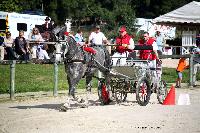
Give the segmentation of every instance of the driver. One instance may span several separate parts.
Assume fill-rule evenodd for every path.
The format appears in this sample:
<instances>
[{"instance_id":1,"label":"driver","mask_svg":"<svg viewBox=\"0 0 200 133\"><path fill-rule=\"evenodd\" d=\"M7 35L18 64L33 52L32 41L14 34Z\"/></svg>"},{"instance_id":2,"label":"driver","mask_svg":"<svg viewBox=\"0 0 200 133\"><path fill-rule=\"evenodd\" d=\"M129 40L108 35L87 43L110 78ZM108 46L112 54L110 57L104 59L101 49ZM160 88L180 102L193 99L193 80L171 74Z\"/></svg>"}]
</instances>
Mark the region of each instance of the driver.
<instances>
[{"instance_id":1,"label":"driver","mask_svg":"<svg viewBox=\"0 0 200 133\"><path fill-rule=\"evenodd\" d=\"M158 54L157 49L158 51L158 47L155 41L155 39L151 38L150 37L148 32L144 32L143 35L143 39L140 39L138 43L138 44L143 46L148 45L153 46L153 50L140 50L139 53L139 58L143 60L149 60L150 62L149 67L154 68L156 68L156 60L159 60Z\"/></svg>"},{"instance_id":2,"label":"driver","mask_svg":"<svg viewBox=\"0 0 200 133\"><path fill-rule=\"evenodd\" d=\"M116 50L117 52L112 56L113 66L115 66L119 64L121 67L121 65L125 65L126 63L126 57L128 57L128 55L131 51L132 53L134 48L135 47L134 42L130 35L129 36L126 30L126 27L124 26L122 26L119 31L120 34L121 35L116 38ZM119 60L119 57L123 57L121 58Z\"/></svg>"}]
</instances>

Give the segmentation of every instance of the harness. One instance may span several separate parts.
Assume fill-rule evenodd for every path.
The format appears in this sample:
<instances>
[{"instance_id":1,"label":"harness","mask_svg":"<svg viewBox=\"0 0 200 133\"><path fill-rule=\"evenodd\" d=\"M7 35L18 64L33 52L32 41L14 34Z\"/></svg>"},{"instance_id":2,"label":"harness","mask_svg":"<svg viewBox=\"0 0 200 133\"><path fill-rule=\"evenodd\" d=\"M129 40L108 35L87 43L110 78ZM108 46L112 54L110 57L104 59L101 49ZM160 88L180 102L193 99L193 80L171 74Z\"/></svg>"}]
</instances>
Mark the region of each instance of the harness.
<instances>
[{"instance_id":1,"label":"harness","mask_svg":"<svg viewBox=\"0 0 200 133\"><path fill-rule=\"evenodd\" d=\"M89 62L90 62L90 55L89 57L90 54L86 54L86 52L90 53L92 54L91 55L95 54L93 49L92 48L93 51L92 51L89 49L84 49L88 47L79 46L76 46L74 52L72 54L64 56L67 57L65 60L67 63L82 62L81 63L85 64ZM83 54L84 59L73 59L78 52L80 52L81 51L82 56ZM69 43L68 42L66 43L67 47L69 47Z\"/></svg>"}]
</instances>

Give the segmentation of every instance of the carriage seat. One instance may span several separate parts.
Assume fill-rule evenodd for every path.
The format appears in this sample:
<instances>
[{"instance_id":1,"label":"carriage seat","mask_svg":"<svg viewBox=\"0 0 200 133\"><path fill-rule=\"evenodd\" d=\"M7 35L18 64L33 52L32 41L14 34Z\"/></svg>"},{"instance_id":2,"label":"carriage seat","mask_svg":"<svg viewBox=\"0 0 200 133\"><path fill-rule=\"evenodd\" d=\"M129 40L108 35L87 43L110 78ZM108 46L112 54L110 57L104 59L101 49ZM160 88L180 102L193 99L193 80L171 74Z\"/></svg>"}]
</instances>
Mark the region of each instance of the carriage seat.
<instances>
[{"instance_id":1,"label":"carriage seat","mask_svg":"<svg viewBox=\"0 0 200 133\"><path fill-rule=\"evenodd\" d=\"M84 47L83 50L91 54L96 54L96 50L95 50L91 47Z\"/></svg>"}]
</instances>

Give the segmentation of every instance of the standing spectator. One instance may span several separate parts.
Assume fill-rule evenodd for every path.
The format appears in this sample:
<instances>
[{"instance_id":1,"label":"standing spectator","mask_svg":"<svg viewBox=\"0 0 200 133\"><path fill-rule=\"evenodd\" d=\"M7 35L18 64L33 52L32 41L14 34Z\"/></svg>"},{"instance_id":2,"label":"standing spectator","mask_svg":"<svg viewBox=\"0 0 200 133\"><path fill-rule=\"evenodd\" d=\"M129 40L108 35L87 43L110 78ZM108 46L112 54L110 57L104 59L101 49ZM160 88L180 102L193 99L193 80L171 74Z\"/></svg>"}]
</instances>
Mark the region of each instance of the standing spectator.
<instances>
[{"instance_id":1,"label":"standing spectator","mask_svg":"<svg viewBox=\"0 0 200 133\"><path fill-rule=\"evenodd\" d=\"M14 41L11 37L11 33L9 32L10 31L6 32L6 38L4 39L5 45L5 49L7 53L7 59L9 60L13 60L17 59L15 56L13 49Z\"/></svg>"},{"instance_id":2,"label":"standing spectator","mask_svg":"<svg viewBox=\"0 0 200 133\"><path fill-rule=\"evenodd\" d=\"M176 69L178 77L177 76L176 85L175 87L177 88L181 88L182 76L183 71L187 68L189 68L189 65L186 65L186 58L180 58L178 65Z\"/></svg>"},{"instance_id":3,"label":"standing spectator","mask_svg":"<svg viewBox=\"0 0 200 133\"><path fill-rule=\"evenodd\" d=\"M163 47L165 42L165 40L160 31L156 31L156 36L155 34L156 41L158 48L158 54L163 55L161 54L165 51L163 49L165 48Z\"/></svg>"},{"instance_id":4,"label":"standing spectator","mask_svg":"<svg viewBox=\"0 0 200 133\"><path fill-rule=\"evenodd\" d=\"M82 35L83 35L82 29L81 31L80 28L77 32L76 36L75 34L75 39L78 45L83 46L85 42L84 43L84 39Z\"/></svg>"},{"instance_id":5,"label":"standing spectator","mask_svg":"<svg viewBox=\"0 0 200 133\"><path fill-rule=\"evenodd\" d=\"M72 22L71 24L71 19L66 19L65 25L66 29L66 32L70 32L71 30L71 26Z\"/></svg>"},{"instance_id":6,"label":"standing spectator","mask_svg":"<svg viewBox=\"0 0 200 133\"><path fill-rule=\"evenodd\" d=\"M158 53L157 54L158 47L155 41L155 39L154 39L150 37L149 38L149 34L148 32L144 32L143 34L143 38L138 41L138 44L144 46L152 46L153 48L153 50L140 50L139 53L139 58L143 60L148 60L150 61L149 66L153 68L156 68L156 60L159 60Z\"/></svg>"},{"instance_id":7,"label":"standing spectator","mask_svg":"<svg viewBox=\"0 0 200 133\"><path fill-rule=\"evenodd\" d=\"M197 41L196 45L197 43L197 48L194 49L194 53L198 55L199 56L194 57L194 61L193 64L194 62L194 66L193 69L194 67L193 76L193 85L196 86L197 85L196 82L197 78L196 80L197 74L198 71L199 73L200 69L200 34L198 35L197 36Z\"/></svg>"},{"instance_id":8,"label":"standing spectator","mask_svg":"<svg viewBox=\"0 0 200 133\"><path fill-rule=\"evenodd\" d=\"M29 59L29 54L28 47L29 47L27 42L24 37L24 31L22 30L19 31L19 36L17 37L16 38L14 42L15 44L15 49L16 53L20 56L19 59L22 60L26 61L26 63Z\"/></svg>"},{"instance_id":9,"label":"standing spectator","mask_svg":"<svg viewBox=\"0 0 200 133\"><path fill-rule=\"evenodd\" d=\"M116 45L117 43L116 49L117 53L116 53L112 56L113 64L114 66L118 64L118 60L119 61L119 65L125 65L126 63L126 57L128 57L129 52L132 52L134 48L135 47L134 42L131 36L129 35L128 34L126 30L126 27L124 26L122 26L119 31L120 33L120 34L116 39ZM121 59L117 58L119 57L123 57Z\"/></svg>"},{"instance_id":10,"label":"standing spectator","mask_svg":"<svg viewBox=\"0 0 200 133\"><path fill-rule=\"evenodd\" d=\"M4 38L0 36L0 61L3 61L4 59Z\"/></svg>"},{"instance_id":11,"label":"standing spectator","mask_svg":"<svg viewBox=\"0 0 200 133\"><path fill-rule=\"evenodd\" d=\"M56 27L55 21L51 19L50 21L50 25L51 31Z\"/></svg>"},{"instance_id":12,"label":"standing spectator","mask_svg":"<svg viewBox=\"0 0 200 133\"><path fill-rule=\"evenodd\" d=\"M48 17L45 18L45 22L46 23L42 24L43 31L51 31L52 29L52 27L50 23L50 18Z\"/></svg>"}]
</instances>

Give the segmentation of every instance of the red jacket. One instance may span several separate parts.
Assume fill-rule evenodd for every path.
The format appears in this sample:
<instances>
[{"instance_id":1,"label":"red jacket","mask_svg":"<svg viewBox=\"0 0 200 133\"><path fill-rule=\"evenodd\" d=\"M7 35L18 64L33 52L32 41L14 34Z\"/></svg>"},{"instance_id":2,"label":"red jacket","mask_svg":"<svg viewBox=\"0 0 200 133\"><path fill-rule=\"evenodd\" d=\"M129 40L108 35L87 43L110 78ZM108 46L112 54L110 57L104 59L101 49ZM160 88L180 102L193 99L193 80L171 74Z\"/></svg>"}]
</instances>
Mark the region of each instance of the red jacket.
<instances>
[{"instance_id":1,"label":"red jacket","mask_svg":"<svg viewBox=\"0 0 200 133\"><path fill-rule=\"evenodd\" d=\"M146 60L149 59L149 60L153 60L157 59L156 55L152 53L154 51L152 50L140 50L140 57L139 55L140 59ZM152 45L155 40L153 38L149 38L147 42L145 44L144 40L139 40L138 44L141 45Z\"/></svg>"},{"instance_id":2,"label":"red jacket","mask_svg":"<svg viewBox=\"0 0 200 133\"><path fill-rule=\"evenodd\" d=\"M116 38L116 43L118 46L116 48L117 52L122 53L127 52L125 51L131 52L132 50L126 48L121 45L124 44L130 45L129 41L130 41L131 38L132 37L127 34L122 37L120 36Z\"/></svg>"}]
</instances>

